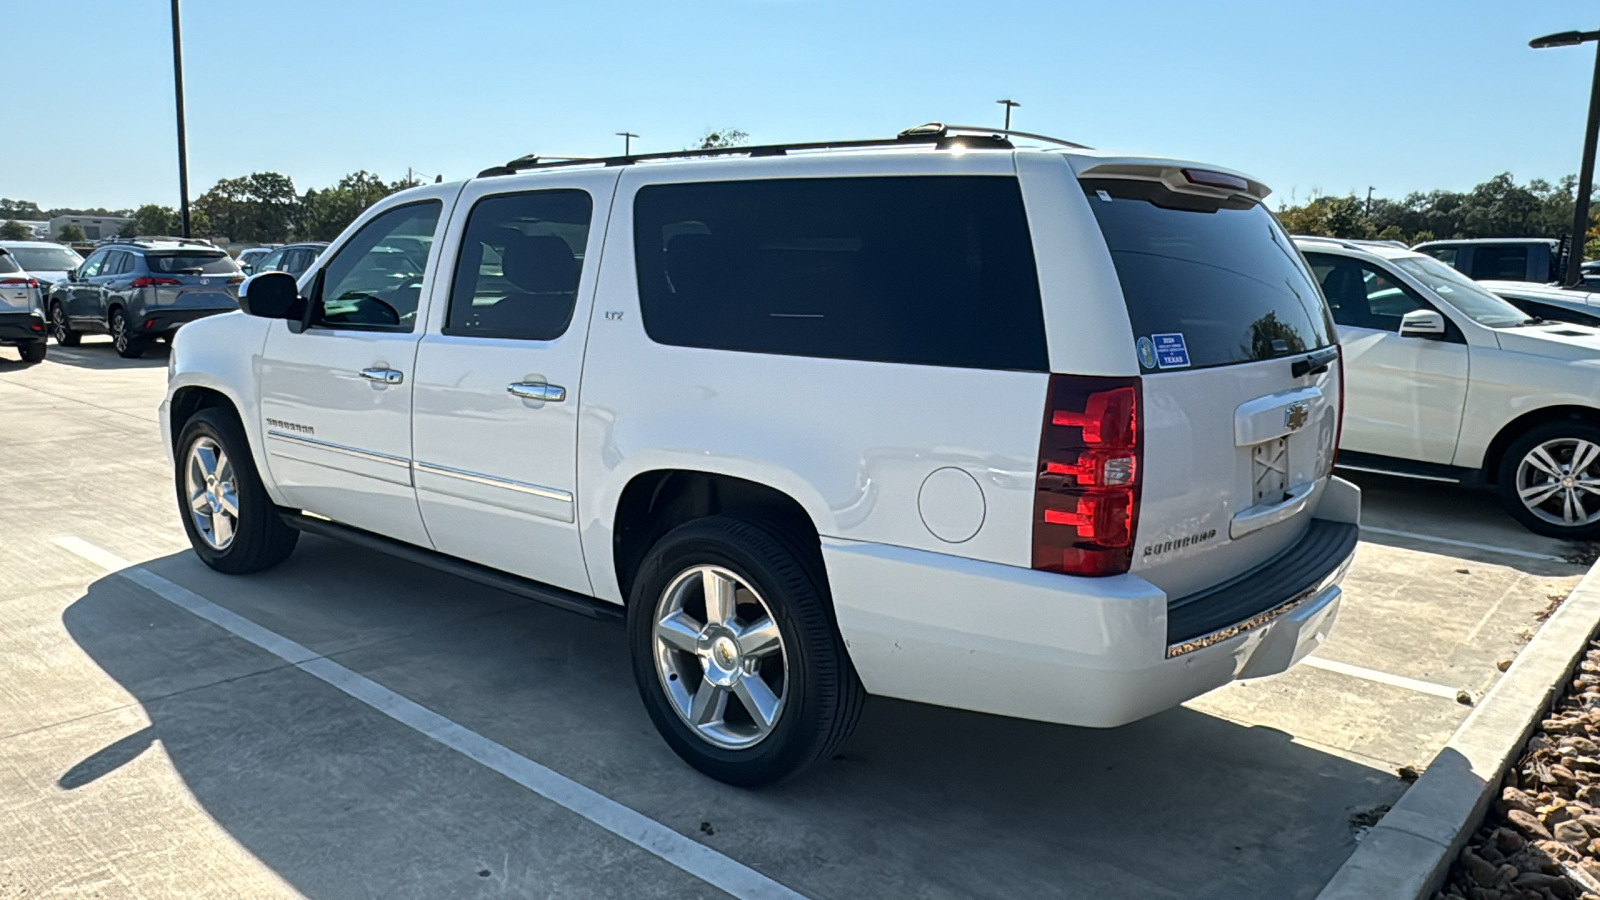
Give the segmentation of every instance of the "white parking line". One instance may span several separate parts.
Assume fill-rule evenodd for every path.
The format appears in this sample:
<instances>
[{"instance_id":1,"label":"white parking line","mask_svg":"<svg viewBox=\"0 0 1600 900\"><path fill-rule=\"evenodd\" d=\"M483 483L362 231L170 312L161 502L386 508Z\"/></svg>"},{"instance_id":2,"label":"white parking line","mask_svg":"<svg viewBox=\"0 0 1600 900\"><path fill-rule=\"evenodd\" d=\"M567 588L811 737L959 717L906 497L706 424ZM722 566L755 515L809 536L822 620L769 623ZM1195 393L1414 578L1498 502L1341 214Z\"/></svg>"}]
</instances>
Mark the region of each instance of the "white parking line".
<instances>
[{"instance_id":1,"label":"white parking line","mask_svg":"<svg viewBox=\"0 0 1600 900\"><path fill-rule=\"evenodd\" d=\"M1453 688L1350 664L1308 655L1302 661L1305 665L1374 682L1407 689L1452 700L1457 698L1458 690Z\"/></svg>"},{"instance_id":2,"label":"white parking line","mask_svg":"<svg viewBox=\"0 0 1600 900\"><path fill-rule=\"evenodd\" d=\"M1361 525L1361 531L1394 536L1458 547L1480 550L1524 558L1565 563L1571 561L1559 556L1494 545L1480 543L1367 525Z\"/></svg>"},{"instance_id":3,"label":"white parking line","mask_svg":"<svg viewBox=\"0 0 1600 900\"><path fill-rule=\"evenodd\" d=\"M169 581L77 537L59 537L53 543L91 562L117 573L179 607L259 647L422 734L458 752L735 897L756 900L805 900L802 895L750 868L398 694L294 642Z\"/></svg>"}]
</instances>

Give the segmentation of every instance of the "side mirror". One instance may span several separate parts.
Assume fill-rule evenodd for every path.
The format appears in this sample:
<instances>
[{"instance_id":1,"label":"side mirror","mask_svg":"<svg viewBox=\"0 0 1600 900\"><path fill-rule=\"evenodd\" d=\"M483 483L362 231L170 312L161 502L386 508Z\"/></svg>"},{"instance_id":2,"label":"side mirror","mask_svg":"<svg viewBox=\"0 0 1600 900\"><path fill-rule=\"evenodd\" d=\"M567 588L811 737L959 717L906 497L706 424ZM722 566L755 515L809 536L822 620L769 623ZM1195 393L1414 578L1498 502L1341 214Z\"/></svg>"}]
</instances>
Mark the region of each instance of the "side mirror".
<instances>
[{"instance_id":1,"label":"side mirror","mask_svg":"<svg viewBox=\"0 0 1600 900\"><path fill-rule=\"evenodd\" d=\"M1434 310L1414 310L1402 316L1399 334L1402 338L1409 337L1431 339L1442 339L1446 333L1446 324L1442 314Z\"/></svg>"},{"instance_id":2,"label":"side mirror","mask_svg":"<svg viewBox=\"0 0 1600 900\"><path fill-rule=\"evenodd\" d=\"M296 280L283 272L264 272L248 277L240 286L238 298L240 309L249 315L273 319L299 320L303 315L305 304L299 296Z\"/></svg>"}]
</instances>

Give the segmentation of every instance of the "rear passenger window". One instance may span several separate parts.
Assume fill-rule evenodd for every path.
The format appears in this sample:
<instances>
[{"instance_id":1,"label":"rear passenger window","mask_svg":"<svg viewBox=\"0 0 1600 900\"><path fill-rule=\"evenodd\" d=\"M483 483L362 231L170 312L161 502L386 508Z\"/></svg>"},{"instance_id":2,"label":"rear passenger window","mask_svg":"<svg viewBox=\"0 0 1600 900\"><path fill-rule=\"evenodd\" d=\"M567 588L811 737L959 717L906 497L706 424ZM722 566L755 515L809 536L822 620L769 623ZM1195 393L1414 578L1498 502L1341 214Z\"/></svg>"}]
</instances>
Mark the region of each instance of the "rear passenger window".
<instances>
[{"instance_id":1,"label":"rear passenger window","mask_svg":"<svg viewBox=\"0 0 1600 900\"><path fill-rule=\"evenodd\" d=\"M485 197L470 212L457 262L444 334L549 341L566 332L575 306L592 213L592 199L582 190L552 190Z\"/></svg>"},{"instance_id":2,"label":"rear passenger window","mask_svg":"<svg viewBox=\"0 0 1600 900\"><path fill-rule=\"evenodd\" d=\"M1470 277L1475 280L1503 280L1522 281L1527 279L1528 263L1528 248L1524 246L1499 247L1486 245L1481 245L1474 248L1472 259Z\"/></svg>"},{"instance_id":3,"label":"rear passenger window","mask_svg":"<svg viewBox=\"0 0 1600 900\"><path fill-rule=\"evenodd\" d=\"M1034 256L1019 186L1015 178L991 176L907 176L767 180L655 185L640 189L635 202L635 248L644 328L654 341L671 345L775 354L973 368L1048 371L1046 342Z\"/></svg>"}]
</instances>

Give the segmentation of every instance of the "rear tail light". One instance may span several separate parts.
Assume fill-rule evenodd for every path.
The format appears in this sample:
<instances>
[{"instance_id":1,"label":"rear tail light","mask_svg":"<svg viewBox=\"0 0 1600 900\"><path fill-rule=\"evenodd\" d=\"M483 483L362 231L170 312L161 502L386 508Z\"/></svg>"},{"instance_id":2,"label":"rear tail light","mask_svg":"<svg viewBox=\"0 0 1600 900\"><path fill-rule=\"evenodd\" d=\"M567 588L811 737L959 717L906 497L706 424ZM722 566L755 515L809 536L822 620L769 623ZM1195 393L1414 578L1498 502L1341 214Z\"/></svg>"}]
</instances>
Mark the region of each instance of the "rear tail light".
<instances>
[{"instance_id":1,"label":"rear tail light","mask_svg":"<svg viewBox=\"0 0 1600 900\"><path fill-rule=\"evenodd\" d=\"M1142 455L1140 421L1141 384L1139 379L1052 375L1049 384L1036 482L1032 558L1033 569L1083 576L1102 576L1125 573L1130 567L1137 522Z\"/></svg>"},{"instance_id":2,"label":"rear tail light","mask_svg":"<svg viewBox=\"0 0 1600 900\"><path fill-rule=\"evenodd\" d=\"M37 288L38 284L37 280L31 277L22 278L14 277L0 279L0 288Z\"/></svg>"},{"instance_id":3,"label":"rear tail light","mask_svg":"<svg viewBox=\"0 0 1600 900\"><path fill-rule=\"evenodd\" d=\"M181 285L181 282L175 279L144 276L134 280L131 284L131 287L138 288L156 286L176 286Z\"/></svg>"},{"instance_id":4,"label":"rear tail light","mask_svg":"<svg viewBox=\"0 0 1600 900\"><path fill-rule=\"evenodd\" d=\"M228 278L227 283L231 285L236 284L242 284L245 280L245 276L241 274Z\"/></svg>"}]
</instances>

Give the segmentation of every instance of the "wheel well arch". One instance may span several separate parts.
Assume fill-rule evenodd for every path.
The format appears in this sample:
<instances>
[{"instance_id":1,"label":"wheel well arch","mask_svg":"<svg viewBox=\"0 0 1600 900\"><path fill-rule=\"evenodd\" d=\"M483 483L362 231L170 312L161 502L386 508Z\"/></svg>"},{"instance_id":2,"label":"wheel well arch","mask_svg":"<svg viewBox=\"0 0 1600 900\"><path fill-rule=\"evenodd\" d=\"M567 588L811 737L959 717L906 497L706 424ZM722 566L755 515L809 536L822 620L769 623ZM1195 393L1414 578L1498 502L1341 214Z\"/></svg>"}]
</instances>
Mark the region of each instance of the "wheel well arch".
<instances>
[{"instance_id":1,"label":"wheel well arch","mask_svg":"<svg viewBox=\"0 0 1600 900\"><path fill-rule=\"evenodd\" d=\"M172 445L176 448L178 438L184 426L191 417L203 409L212 408L221 408L243 426L243 422L233 401L224 393L209 387L190 385L178 389L172 396L169 408L170 412L169 416Z\"/></svg>"},{"instance_id":2,"label":"wheel well arch","mask_svg":"<svg viewBox=\"0 0 1600 900\"><path fill-rule=\"evenodd\" d=\"M1600 426L1600 409L1573 405L1560 405L1533 410L1518 417L1505 425L1492 440L1485 455L1483 470L1485 480L1492 484L1498 483L1499 472L1504 455L1511 444L1530 429L1552 422L1567 420L1580 421Z\"/></svg>"},{"instance_id":3,"label":"wheel well arch","mask_svg":"<svg viewBox=\"0 0 1600 900\"><path fill-rule=\"evenodd\" d=\"M665 469L637 473L623 489L615 511L612 526L613 560L618 585L625 603L631 593L633 580L650 548L665 534L686 522L714 515L728 515L764 521L784 529L807 550L816 552L815 561L820 563L820 535L812 518L794 497L768 485L733 476L697 470Z\"/></svg>"}]
</instances>

